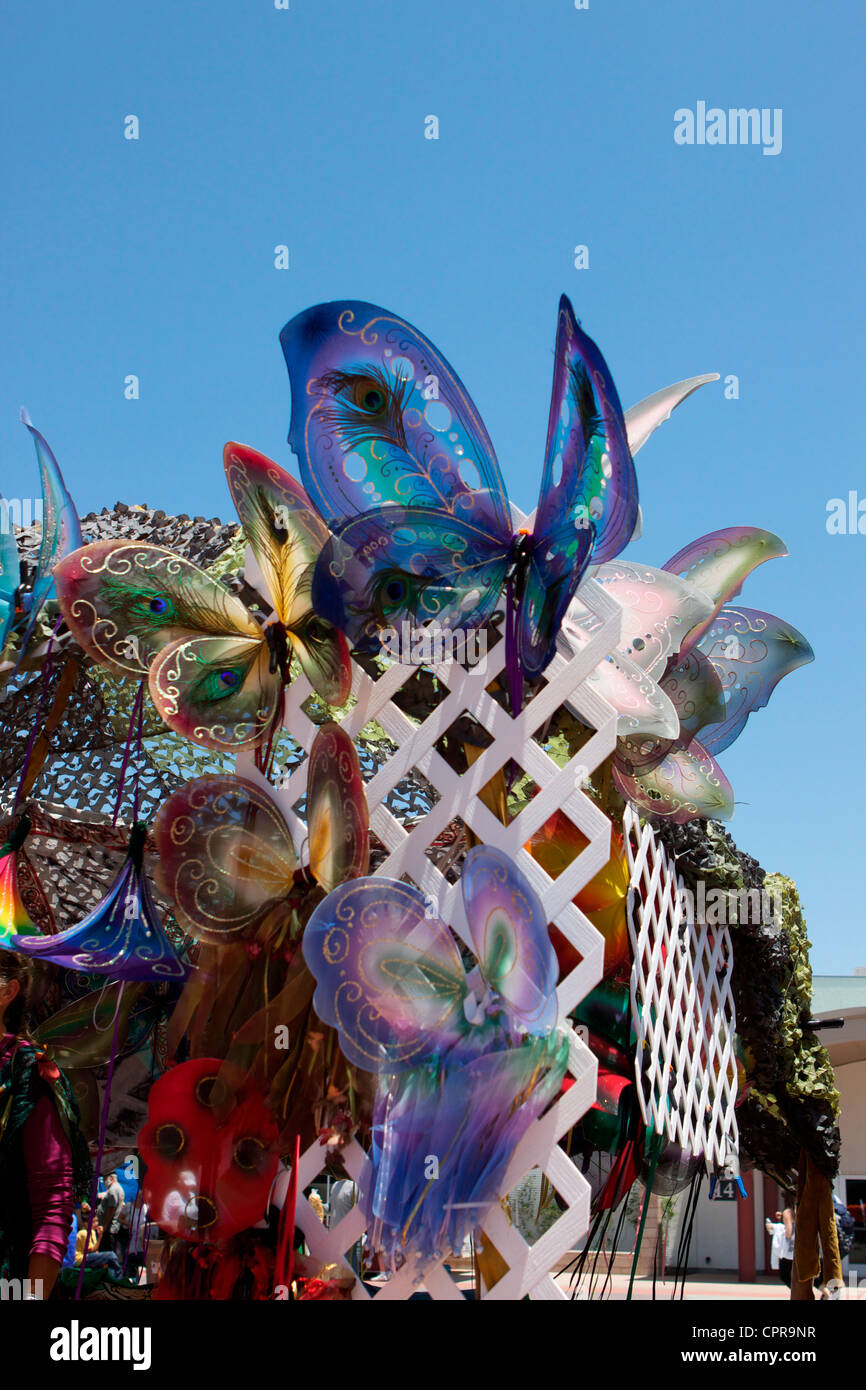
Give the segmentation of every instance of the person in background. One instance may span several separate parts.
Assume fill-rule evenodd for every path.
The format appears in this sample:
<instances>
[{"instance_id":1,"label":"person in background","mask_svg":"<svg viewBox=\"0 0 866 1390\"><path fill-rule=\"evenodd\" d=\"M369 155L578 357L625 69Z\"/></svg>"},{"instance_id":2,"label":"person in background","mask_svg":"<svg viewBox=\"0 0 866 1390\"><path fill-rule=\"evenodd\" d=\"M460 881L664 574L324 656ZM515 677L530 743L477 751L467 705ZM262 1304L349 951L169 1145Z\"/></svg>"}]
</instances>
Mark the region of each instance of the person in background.
<instances>
[{"instance_id":1,"label":"person in background","mask_svg":"<svg viewBox=\"0 0 866 1390\"><path fill-rule=\"evenodd\" d=\"M779 1275L783 1283L790 1288L791 1284L794 1253L795 1233L795 1224L793 1206L793 1199L789 1194L784 1210L775 1214L775 1222L781 1222L784 1232L780 1247L779 1262Z\"/></svg>"},{"instance_id":2,"label":"person in background","mask_svg":"<svg viewBox=\"0 0 866 1390\"><path fill-rule=\"evenodd\" d=\"M117 1178L116 1172L112 1171L107 1176L105 1190L97 1209L97 1222L102 1228L102 1239L100 1247L103 1251L115 1252L117 1248L117 1240L119 1229L118 1215L125 1201L125 1193Z\"/></svg>"},{"instance_id":3,"label":"person in background","mask_svg":"<svg viewBox=\"0 0 866 1390\"><path fill-rule=\"evenodd\" d=\"M32 969L27 958L0 948L0 1277L31 1280L26 1296L48 1298L57 1279L65 1253L72 1224L74 1199L85 1195L92 1175L87 1145L80 1130L77 1105L67 1079L45 1051L26 1037L24 1024Z\"/></svg>"},{"instance_id":4,"label":"person in background","mask_svg":"<svg viewBox=\"0 0 866 1390\"><path fill-rule=\"evenodd\" d=\"M780 1257L785 1243L785 1228L781 1219L771 1220L768 1217L765 1221L765 1227L771 1239L770 1260L770 1269L778 1273ZM780 1218L781 1214L777 1212L775 1217Z\"/></svg>"},{"instance_id":5,"label":"person in background","mask_svg":"<svg viewBox=\"0 0 866 1390\"><path fill-rule=\"evenodd\" d=\"M122 1273L122 1267L115 1252L100 1249L100 1238L103 1233L100 1225L94 1225L91 1230L89 1243L87 1237L90 1218L90 1205L82 1202L79 1214L79 1230L76 1244L75 1265L79 1269L83 1261L86 1269L106 1269L110 1278L120 1280Z\"/></svg>"}]
</instances>

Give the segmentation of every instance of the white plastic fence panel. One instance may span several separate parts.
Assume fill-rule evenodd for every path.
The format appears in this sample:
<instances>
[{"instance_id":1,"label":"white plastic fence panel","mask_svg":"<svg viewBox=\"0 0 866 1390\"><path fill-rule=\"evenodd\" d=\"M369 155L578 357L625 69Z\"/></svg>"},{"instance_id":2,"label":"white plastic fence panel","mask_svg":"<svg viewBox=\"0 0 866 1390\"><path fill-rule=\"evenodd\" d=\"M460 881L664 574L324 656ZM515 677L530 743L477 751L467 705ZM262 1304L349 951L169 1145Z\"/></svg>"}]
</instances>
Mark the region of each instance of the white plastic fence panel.
<instances>
[{"instance_id":1,"label":"white plastic fence panel","mask_svg":"<svg viewBox=\"0 0 866 1390\"><path fill-rule=\"evenodd\" d=\"M729 928L695 922L691 902L673 862L647 823L643 827L630 804L623 815L624 838L630 872L629 929L632 948L631 1003L637 1038L636 1075L639 1102L646 1125L694 1154L702 1153L710 1170L722 1170L738 1154L735 1012L731 986L733 952Z\"/></svg>"},{"instance_id":2,"label":"white plastic fence panel","mask_svg":"<svg viewBox=\"0 0 866 1390\"><path fill-rule=\"evenodd\" d=\"M564 1018L601 978L604 940L571 900L609 859L611 822L581 789L582 782L614 750L616 712L584 682L592 669L615 647L620 635L621 608L593 579L581 586L581 597L600 622L588 648L570 660L558 653L544 674L544 684L515 720L484 689L504 668L504 641L494 646L482 671L450 662L432 669L449 694L420 724L409 718L391 698L415 674L413 666L394 664L376 681L353 663L353 705L342 724L353 737L375 719L395 747L366 785L372 828L389 854L377 872L389 877L406 876L435 899L440 915L469 943L459 884L450 884L428 855L429 846L457 816L484 842L499 847L517 863L538 894L548 918L578 951L582 959L558 987L560 1018ZM540 1167L565 1204L564 1212L531 1248L496 1204L482 1225L508 1265L508 1273L483 1295L487 1299L564 1298L549 1272L589 1227L590 1190L586 1180L557 1143L595 1100L597 1064L591 1053L572 1031L568 1071L575 1084L529 1129L513 1158L504 1184L503 1199L532 1168ZM524 848L527 840L560 808L590 842L553 881ZM364 1221L357 1206L331 1231L322 1226L305 1200L298 1198L298 1222L316 1259L346 1265L345 1255L360 1238ZM479 792L510 759L531 776L539 792L510 824L504 826L479 799ZM435 749L434 744L464 711L472 715L493 739L466 773L458 776ZM534 738L565 701L594 733L565 767L558 767ZM429 813L407 829L383 803L412 768L419 771L440 797ZM286 689L285 729L309 752L317 730L302 708L312 691L302 676ZM300 846L307 830L293 809L306 790L306 759L274 793ZM463 1297L442 1264L425 1270L424 1285L434 1299ZM404 1266L376 1293L376 1300L406 1299L415 1289L413 1270ZM309 1185L322 1170L324 1154L317 1142L300 1157L299 1189ZM358 1178L366 1156L354 1139L342 1151L343 1164L352 1178ZM239 758L238 771L254 780L259 778L251 758ZM370 1297L358 1280L352 1298Z\"/></svg>"}]
</instances>

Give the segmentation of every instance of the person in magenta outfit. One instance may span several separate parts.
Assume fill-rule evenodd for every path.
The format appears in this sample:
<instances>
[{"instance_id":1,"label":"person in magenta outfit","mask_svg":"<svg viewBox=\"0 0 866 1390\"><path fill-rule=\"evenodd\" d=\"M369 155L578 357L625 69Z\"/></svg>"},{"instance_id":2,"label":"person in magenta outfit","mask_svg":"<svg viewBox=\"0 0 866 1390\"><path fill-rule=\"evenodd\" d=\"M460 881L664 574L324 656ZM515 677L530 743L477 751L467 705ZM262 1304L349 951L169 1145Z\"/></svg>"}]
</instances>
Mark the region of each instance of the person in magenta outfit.
<instances>
[{"instance_id":1,"label":"person in magenta outfit","mask_svg":"<svg viewBox=\"0 0 866 1390\"><path fill-rule=\"evenodd\" d=\"M26 1280L47 1299L55 1283L66 1251L76 1200L86 1196L92 1173L87 1147L79 1127L79 1114L69 1083L46 1052L22 1034L30 975L30 963L11 952L0 949L0 1278Z\"/></svg>"}]
</instances>

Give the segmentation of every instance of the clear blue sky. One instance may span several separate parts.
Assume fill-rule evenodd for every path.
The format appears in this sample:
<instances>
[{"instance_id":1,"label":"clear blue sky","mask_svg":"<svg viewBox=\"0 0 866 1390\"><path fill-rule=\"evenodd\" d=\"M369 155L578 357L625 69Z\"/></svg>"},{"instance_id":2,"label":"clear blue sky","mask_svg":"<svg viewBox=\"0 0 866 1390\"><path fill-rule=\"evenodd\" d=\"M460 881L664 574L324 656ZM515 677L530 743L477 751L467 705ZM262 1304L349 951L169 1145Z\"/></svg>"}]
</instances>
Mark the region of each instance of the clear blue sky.
<instances>
[{"instance_id":1,"label":"clear blue sky","mask_svg":"<svg viewBox=\"0 0 866 1390\"><path fill-rule=\"evenodd\" d=\"M314 301L345 297L368 299L400 312L425 331L458 368L486 420L515 501L528 511L536 501L548 407L557 298L564 290L609 360L625 406L681 376L712 370L739 376L740 399L725 401L720 383L689 401L638 457L645 531L634 555L659 564L689 539L722 525L745 522L778 531L792 553L751 577L743 601L785 616L813 641L817 662L787 679L722 760L739 800L731 832L768 867L793 874L802 892L818 971L846 973L864 963L860 727L864 683L866 536L828 536L826 500L865 488L864 443L863 6L856 1L734 0L715 6L687 0L594 0L581 12L568 0L295 0L282 12L269 0L148 0L148 4L45 1L6 8L1 92L3 169L2 274L6 307L0 377L0 488L8 497L33 493L33 448L16 415L23 403L54 446L81 513L121 499L227 519L233 514L220 463L223 442L236 437L288 465L289 390L277 336L284 321ZM697 105L783 108L783 152L771 158L753 146L676 146L673 111ZM274 246L290 246L290 270L274 270ZM123 399L126 374L140 376L140 400ZM589 245L590 269L573 268L575 244ZM140 117L140 140L122 138L126 115ZM439 117L439 141L424 139L425 116Z\"/></svg>"}]
</instances>

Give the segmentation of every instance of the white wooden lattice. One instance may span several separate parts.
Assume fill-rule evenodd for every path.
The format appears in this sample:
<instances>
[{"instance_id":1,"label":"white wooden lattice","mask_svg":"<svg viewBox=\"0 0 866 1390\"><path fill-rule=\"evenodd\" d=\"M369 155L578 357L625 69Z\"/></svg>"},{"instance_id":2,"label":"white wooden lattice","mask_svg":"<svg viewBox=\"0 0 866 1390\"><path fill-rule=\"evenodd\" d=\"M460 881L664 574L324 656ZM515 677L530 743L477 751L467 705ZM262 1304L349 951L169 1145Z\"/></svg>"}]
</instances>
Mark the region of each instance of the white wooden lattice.
<instances>
[{"instance_id":1,"label":"white wooden lattice","mask_svg":"<svg viewBox=\"0 0 866 1390\"><path fill-rule=\"evenodd\" d=\"M392 878L408 877L435 900L441 916L470 945L459 884L449 884L426 852L457 815L480 839L512 856L539 895L549 921L579 950L581 961L558 986L560 1017L564 1018L602 977L604 940L571 900L606 863L610 852L610 821L581 789L582 782L613 751L616 735L616 711L584 682L594 667L615 647L620 635L621 607L592 579L581 587L581 597L600 622L591 642L573 659L557 654L545 673L545 683L514 720L484 689L504 667L504 641L489 652L485 669L465 669L454 662L431 668L450 693L418 726L393 703L392 696L414 675L414 666L394 664L376 681L353 663L353 707L341 722L353 737L374 719L392 740L394 751L366 784L372 828L389 853L376 872ZM590 1188L558 1142L596 1099L597 1061L572 1030L568 1071L574 1084L527 1132L514 1154L503 1184L503 1198L532 1169L539 1166L567 1207L552 1226L530 1247L497 1204L484 1219L483 1228L510 1268L484 1297L491 1299L564 1299L550 1272L562 1255L576 1244L589 1225ZM321 1173L324 1154L316 1142L300 1158L297 1224L304 1232L312 1257L340 1265L364 1231L363 1214L356 1206L331 1230L324 1228L300 1192ZM522 846L559 808L590 842L553 881ZM512 759L540 789L530 803L505 827L478 797L481 790ZM436 751L434 744L464 711L472 715L494 740L465 774L459 776ZM558 767L533 737L565 702L594 733L565 767ZM419 771L440 797L430 812L408 830L383 803L412 769ZM294 740L309 752L317 731L302 707L312 691L302 676L287 687L285 725ZM271 788L299 846L307 829L293 809L306 791L306 759L280 787ZM426 1267L423 1285L434 1299L461 1299L457 1285L441 1264ZM414 1271L406 1265L378 1290L376 1300L403 1300L416 1290ZM341 1153L346 1172L357 1180L365 1161L364 1150L353 1139ZM238 758L238 772L255 780L258 776L251 758ZM356 1280L353 1299L370 1297Z\"/></svg>"},{"instance_id":2,"label":"white wooden lattice","mask_svg":"<svg viewBox=\"0 0 866 1390\"><path fill-rule=\"evenodd\" d=\"M732 946L729 928L695 923L692 905L672 859L629 804L624 814L624 838L630 872L629 929L632 948L631 1005L637 1037L636 1076L639 1101L646 1126L695 1155L703 1153L709 1171L720 1171L737 1157L735 1013L731 988Z\"/></svg>"}]
</instances>

